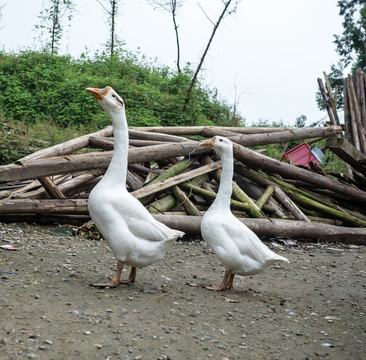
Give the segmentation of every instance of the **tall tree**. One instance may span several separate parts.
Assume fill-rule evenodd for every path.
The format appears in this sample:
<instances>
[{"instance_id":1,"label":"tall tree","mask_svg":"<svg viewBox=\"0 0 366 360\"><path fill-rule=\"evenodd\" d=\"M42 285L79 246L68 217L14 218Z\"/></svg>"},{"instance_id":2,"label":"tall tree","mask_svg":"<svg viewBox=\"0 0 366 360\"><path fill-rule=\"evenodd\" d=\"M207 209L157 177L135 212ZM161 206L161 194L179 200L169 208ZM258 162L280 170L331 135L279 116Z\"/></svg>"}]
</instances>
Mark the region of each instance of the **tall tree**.
<instances>
[{"instance_id":1,"label":"tall tree","mask_svg":"<svg viewBox=\"0 0 366 360\"><path fill-rule=\"evenodd\" d=\"M176 21L177 9L182 6L185 1L186 0L148 0L147 2L151 4L153 6L157 8L161 9L170 13L172 17L176 39L177 55L177 59L176 61L178 73L182 72L181 71L180 66L180 46L178 30L178 26Z\"/></svg>"},{"instance_id":2,"label":"tall tree","mask_svg":"<svg viewBox=\"0 0 366 360\"><path fill-rule=\"evenodd\" d=\"M50 38L47 44L52 54L57 53L59 43L62 37L63 33L62 19L66 17L69 22L70 22L72 18L75 6L73 0L49 0L49 7L43 9L38 17L41 21L40 25L35 25L36 29L47 30Z\"/></svg>"},{"instance_id":3,"label":"tall tree","mask_svg":"<svg viewBox=\"0 0 366 360\"><path fill-rule=\"evenodd\" d=\"M335 39L334 43L336 44L338 53L341 57L341 61L344 66L347 66L351 64L354 69L360 67L366 70L366 4L365 0L339 0L337 5L339 8L339 14L344 17L343 26L344 29L342 35L334 35Z\"/></svg>"},{"instance_id":4,"label":"tall tree","mask_svg":"<svg viewBox=\"0 0 366 360\"><path fill-rule=\"evenodd\" d=\"M119 0L97 0L97 1L103 8L107 14L108 16L108 23L110 28L109 41L107 45L108 48L110 53L110 57L113 57L116 45L117 45L118 39L116 33L116 19L118 14L119 8Z\"/></svg>"},{"instance_id":5,"label":"tall tree","mask_svg":"<svg viewBox=\"0 0 366 360\"><path fill-rule=\"evenodd\" d=\"M225 0L227 1L222 0L223 4L224 4L224 8L219 17L219 18L216 23L214 23L210 20L213 24L213 30L210 37L205 49L202 55L199 63L193 76L189 87L187 91L183 107L183 111L185 111L186 107L189 102L191 98L191 93L200 71L213 39L218 28L220 24L226 13L230 14L236 11L237 6L240 0L236 0L234 8L231 10L229 10L229 7L232 1L233 0Z\"/></svg>"}]
</instances>

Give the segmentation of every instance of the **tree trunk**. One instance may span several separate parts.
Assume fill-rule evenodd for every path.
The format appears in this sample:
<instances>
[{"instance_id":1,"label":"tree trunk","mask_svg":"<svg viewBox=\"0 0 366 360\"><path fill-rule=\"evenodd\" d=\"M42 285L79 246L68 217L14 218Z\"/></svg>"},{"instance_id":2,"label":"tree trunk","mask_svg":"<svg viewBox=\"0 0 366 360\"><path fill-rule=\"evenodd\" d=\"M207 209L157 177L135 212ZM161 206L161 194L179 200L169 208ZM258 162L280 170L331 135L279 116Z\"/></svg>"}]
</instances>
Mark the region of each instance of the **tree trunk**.
<instances>
[{"instance_id":1,"label":"tree trunk","mask_svg":"<svg viewBox=\"0 0 366 360\"><path fill-rule=\"evenodd\" d=\"M349 244L366 245L366 228L354 228L312 223L307 223L305 227L303 221L293 221L274 219L256 219L242 218L241 221L259 236L278 237L289 237L299 239L311 239L316 241L337 242L341 242ZM188 235L200 235L200 229L201 217L189 216L182 216L176 215L172 216L164 215L153 215L157 220L172 228L183 231Z\"/></svg>"},{"instance_id":2,"label":"tree trunk","mask_svg":"<svg viewBox=\"0 0 366 360\"><path fill-rule=\"evenodd\" d=\"M212 41L220 23L224 16L231 2L231 0L227 0L226 4L224 1L225 6L218 20L213 29L213 31L207 45L205 50L198 65L189 87L187 91L186 97L184 102L183 111L185 111L186 107L190 100L193 87L197 79L198 75L199 72L203 64L206 55L208 51Z\"/></svg>"}]
</instances>

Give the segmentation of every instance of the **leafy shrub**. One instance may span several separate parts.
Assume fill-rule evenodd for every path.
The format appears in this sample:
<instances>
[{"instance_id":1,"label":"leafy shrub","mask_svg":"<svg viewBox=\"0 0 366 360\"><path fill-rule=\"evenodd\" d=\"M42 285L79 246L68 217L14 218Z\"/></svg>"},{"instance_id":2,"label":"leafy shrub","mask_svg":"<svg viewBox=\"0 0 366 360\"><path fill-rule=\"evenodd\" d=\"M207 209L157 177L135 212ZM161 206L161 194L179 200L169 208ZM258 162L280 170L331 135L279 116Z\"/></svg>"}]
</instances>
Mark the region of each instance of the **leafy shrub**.
<instances>
[{"instance_id":1,"label":"leafy shrub","mask_svg":"<svg viewBox=\"0 0 366 360\"><path fill-rule=\"evenodd\" d=\"M0 53L0 112L6 118L33 124L38 120L51 121L62 127L96 124L99 129L111 123L109 117L100 107L93 97L85 91L85 87L98 87L111 86L126 100L129 125L171 125L230 125L230 106L218 99L216 91L205 88L198 82L193 90L191 100L185 112L182 111L184 97L192 76L192 71L187 67L179 74L166 67L159 67L153 62L122 50L111 59L104 53L97 53L92 57L84 55L77 59L67 56L55 56L48 53L28 50L17 53Z\"/></svg>"}]
</instances>

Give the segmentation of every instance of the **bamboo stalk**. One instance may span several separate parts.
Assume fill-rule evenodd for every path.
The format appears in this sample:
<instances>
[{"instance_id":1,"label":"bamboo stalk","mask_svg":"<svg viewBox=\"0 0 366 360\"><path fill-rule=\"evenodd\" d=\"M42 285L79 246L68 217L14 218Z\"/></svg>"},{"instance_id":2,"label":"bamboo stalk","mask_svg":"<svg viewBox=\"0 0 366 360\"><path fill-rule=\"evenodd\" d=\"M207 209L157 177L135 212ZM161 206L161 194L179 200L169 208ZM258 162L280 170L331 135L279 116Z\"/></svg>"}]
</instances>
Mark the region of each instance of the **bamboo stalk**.
<instances>
[{"instance_id":1,"label":"bamboo stalk","mask_svg":"<svg viewBox=\"0 0 366 360\"><path fill-rule=\"evenodd\" d=\"M275 188L274 185L269 185L263 193L261 197L256 201L256 204L259 209L262 209L264 205L265 204L267 203L269 199L273 194Z\"/></svg>"},{"instance_id":2,"label":"bamboo stalk","mask_svg":"<svg viewBox=\"0 0 366 360\"><path fill-rule=\"evenodd\" d=\"M176 199L179 205L180 204L181 204L189 215L202 216L200 212L195 206L189 199L185 193L185 192L181 190L178 186L174 185L170 190Z\"/></svg>"},{"instance_id":3,"label":"bamboo stalk","mask_svg":"<svg viewBox=\"0 0 366 360\"><path fill-rule=\"evenodd\" d=\"M174 196L170 194L160 199L156 200L150 204L146 206L150 213L155 213L155 214L159 213L163 213L170 210L171 209L176 206L177 202L175 197Z\"/></svg>"},{"instance_id":4,"label":"bamboo stalk","mask_svg":"<svg viewBox=\"0 0 366 360\"><path fill-rule=\"evenodd\" d=\"M217 162L215 163L203 166L194 170L189 171L175 176L167 179L163 181L146 186L138 190L132 192L131 194L137 198L140 199L144 197L161 191L169 188L172 186L177 185L188 180L198 176L215 170L221 166L221 162Z\"/></svg>"},{"instance_id":5,"label":"bamboo stalk","mask_svg":"<svg viewBox=\"0 0 366 360\"><path fill-rule=\"evenodd\" d=\"M266 172L275 173L293 179L303 178L303 180L319 186L327 188L336 192L341 192L348 196L351 199L362 202L366 202L366 192L360 190L347 185L343 185L336 181L325 176L285 163L279 161L250 150L237 144L234 144L234 157L248 166L258 170L262 170Z\"/></svg>"},{"instance_id":6,"label":"bamboo stalk","mask_svg":"<svg viewBox=\"0 0 366 360\"><path fill-rule=\"evenodd\" d=\"M286 189L285 191L290 197L293 200L297 203L307 208L313 209L323 214L327 214L334 218L336 218L354 226L365 227L366 225L366 221L360 219L346 213L330 207L320 203L316 201L293 191Z\"/></svg>"},{"instance_id":7,"label":"bamboo stalk","mask_svg":"<svg viewBox=\"0 0 366 360\"><path fill-rule=\"evenodd\" d=\"M197 186L187 183L183 183L179 186L189 191L191 191L202 196L210 201L214 200L216 197L216 193L214 193L210 191L205 190ZM236 200L231 199L230 204L233 209L242 210L249 214L251 214L252 208L248 203L244 203Z\"/></svg>"}]
</instances>

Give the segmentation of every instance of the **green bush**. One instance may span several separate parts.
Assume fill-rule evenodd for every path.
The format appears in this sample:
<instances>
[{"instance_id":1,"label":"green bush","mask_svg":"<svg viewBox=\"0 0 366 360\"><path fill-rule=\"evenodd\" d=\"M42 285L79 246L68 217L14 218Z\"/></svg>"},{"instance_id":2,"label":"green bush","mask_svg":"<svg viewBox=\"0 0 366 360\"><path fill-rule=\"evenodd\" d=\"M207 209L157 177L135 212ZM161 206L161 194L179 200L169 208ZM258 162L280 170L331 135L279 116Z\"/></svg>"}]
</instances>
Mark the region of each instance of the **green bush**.
<instances>
[{"instance_id":1,"label":"green bush","mask_svg":"<svg viewBox=\"0 0 366 360\"><path fill-rule=\"evenodd\" d=\"M126 101L128 122L130 126L147 125L173 126L178 125L197 125L204 124L229 126L231 121L231 107L217 98L217 92L203 87L199 82L194 87L191 100L185 112L182 111L184 98L192 76L192 71L187 67L179 74L166 67L160 67L145 58L140 59L135 55L122 50L111 59L103 53L97 53L92 57L84 55L77 59L67 56L55 56L48 53L29 50L11 54L0 52L0 113L4 118L34 124L37 120L50 121L62 127L96 124L98 129L110 124L110 119L91 95L85 91L85 87L103 87L110 84Z\"/></svg>"}]
</instances>

